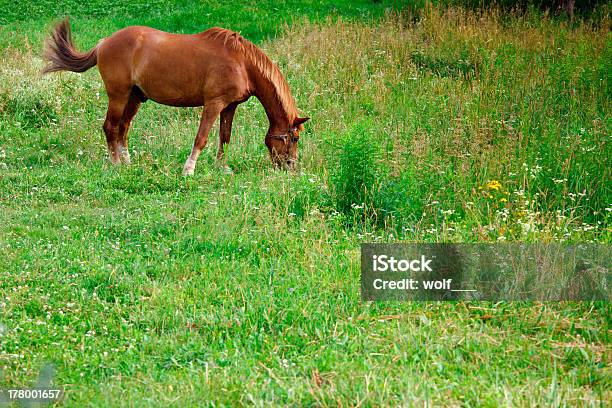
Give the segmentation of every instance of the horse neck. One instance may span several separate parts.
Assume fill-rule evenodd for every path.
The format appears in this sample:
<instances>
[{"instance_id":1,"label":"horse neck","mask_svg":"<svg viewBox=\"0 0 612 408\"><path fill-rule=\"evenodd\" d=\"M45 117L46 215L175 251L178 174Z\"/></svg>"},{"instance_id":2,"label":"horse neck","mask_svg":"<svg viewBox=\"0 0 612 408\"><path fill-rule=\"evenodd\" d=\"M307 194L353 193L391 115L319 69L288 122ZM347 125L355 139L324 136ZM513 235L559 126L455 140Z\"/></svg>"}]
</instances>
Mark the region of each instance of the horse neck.
<instances>
[{"instance_id":1,"label":"horse neck","mask_svg":"<svg viewBox=\"0 0 612 408\"><path fill-rule=\"evenodd\" d=\"M285 109L277 93L276 88L272 82L255 67L253 70L252 77L255 88L253 93L259 100L263 106L270 124L269 132L286 132L295 117Z\"/></svg>"}]
</instances>

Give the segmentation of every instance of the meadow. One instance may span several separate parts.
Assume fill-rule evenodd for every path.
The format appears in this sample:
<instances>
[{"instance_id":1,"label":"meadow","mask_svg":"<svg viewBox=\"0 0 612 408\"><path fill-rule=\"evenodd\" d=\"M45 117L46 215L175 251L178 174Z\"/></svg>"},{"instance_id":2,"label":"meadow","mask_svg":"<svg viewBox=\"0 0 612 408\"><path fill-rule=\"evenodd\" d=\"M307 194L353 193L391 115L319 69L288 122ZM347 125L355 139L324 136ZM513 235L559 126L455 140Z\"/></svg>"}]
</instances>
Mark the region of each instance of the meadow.
<instances>
[{"instance_id":1,"label":"meadow","mask_svg":"<svg viewBox=\"0 0 612 408\"><path fill-rule=\"evenodd\" d=\"M30 387L49 363L55 368L53 381L65 389L64 406L93 406L310 405L319 406L604 406L612 399L609 302L439 302L389 303L361 302L359 290L359 244L365 242L611 242L610 66L612 59L610 24L606 5L594 17L569 19L537 10L506 12L427 4L421 7L397 1L201 2L180 1L43 1L14 3L2 0L0 23L0 387ZM216 25L242 32L277 62L289 83L301 114L311 117L300 140L300 163L295 173L273 169L263 141L268 124L263 109L255 97L238 108L226 160L234 174L227 174L215 161L218 125L214 129L193 177L181 177L181 168L192 146L201 110L172 108L147 102L136 116L130 134L131 166L112 166L108 160L102 129L107 99L96 67L83 74L40 75L42 42L54 21L70 14L75 43L84 51L119 28L139 24L175 32L197 32Z\"/></svg>"}]
</instances>

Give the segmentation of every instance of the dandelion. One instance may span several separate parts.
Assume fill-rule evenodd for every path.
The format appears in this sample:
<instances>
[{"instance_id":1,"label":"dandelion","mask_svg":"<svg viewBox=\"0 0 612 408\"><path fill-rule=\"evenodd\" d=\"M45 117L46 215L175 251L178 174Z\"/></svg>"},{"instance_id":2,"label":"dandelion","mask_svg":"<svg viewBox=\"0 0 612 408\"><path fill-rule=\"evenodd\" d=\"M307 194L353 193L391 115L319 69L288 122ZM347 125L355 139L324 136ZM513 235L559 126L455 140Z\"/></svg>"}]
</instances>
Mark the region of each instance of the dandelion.
<instances>
[{"instance_id":1,"label":"dandelion","mask_svg":"<svg viewBox=\"0 0 612 408\"><path fill-rule=\"evenodd\" d=\"M487 189L492 190L498 191L501 190L502 185L499 181L495 180L491 180L493 181L489 181L486 185Z\"/></svg>"}]
</instances>

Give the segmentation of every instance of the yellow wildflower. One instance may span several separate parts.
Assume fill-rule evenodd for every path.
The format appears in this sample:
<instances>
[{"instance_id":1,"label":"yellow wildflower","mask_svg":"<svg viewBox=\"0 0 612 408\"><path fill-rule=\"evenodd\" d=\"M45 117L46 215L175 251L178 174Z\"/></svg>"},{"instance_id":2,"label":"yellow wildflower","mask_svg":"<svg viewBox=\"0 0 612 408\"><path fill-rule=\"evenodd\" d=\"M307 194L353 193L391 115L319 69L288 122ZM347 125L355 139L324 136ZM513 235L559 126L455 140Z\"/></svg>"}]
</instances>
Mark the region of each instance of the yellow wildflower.
<instances>
[{"instance_id":1,"label":"yellow wildflower","mask_svg":"<svg viewBox=\"0 0 612 408\"><path fill-rule=\"evenodd\" d=\"M489 190L496 190L496 191L501 189L502 185L499 181L495 180L491 180L493 181L489 181L486 186Z\"/></svg>"}]
</instances>

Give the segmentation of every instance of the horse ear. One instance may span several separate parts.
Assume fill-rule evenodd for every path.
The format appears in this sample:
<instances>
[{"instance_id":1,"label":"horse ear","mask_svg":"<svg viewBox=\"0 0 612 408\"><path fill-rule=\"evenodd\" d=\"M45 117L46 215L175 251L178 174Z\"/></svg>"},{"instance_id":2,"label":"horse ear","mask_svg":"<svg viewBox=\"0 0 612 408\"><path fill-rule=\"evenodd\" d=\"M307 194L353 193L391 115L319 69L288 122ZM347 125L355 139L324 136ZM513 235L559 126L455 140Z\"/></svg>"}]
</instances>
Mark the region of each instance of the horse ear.
<instances>
[{"instance_id":1,"label":"horse ear","mask_svg":"<svg viewBox=\"0 0 612 408\"><path fill-rule=\"evenodd\" d=\"M295 127L299 127L304 123L310 119L309 117L303 117L305 118L298 117L294 120L293 125Z\"/></svg>"}]
</instances>

